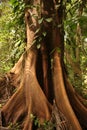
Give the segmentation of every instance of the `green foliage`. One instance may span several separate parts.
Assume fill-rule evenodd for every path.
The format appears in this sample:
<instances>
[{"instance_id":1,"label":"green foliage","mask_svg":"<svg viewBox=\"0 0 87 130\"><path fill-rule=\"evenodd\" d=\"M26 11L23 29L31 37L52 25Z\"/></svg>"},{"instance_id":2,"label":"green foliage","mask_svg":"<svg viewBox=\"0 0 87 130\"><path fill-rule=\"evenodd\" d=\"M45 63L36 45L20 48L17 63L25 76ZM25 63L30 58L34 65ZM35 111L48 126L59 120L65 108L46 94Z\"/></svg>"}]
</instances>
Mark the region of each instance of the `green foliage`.
<instances>
[{"instance_id":1,"label":"green foliage","mask_svg":"<svg viewBox=\"0 0 87 130\"><path fill-rule=\"evenodd\" d=\"M0 61L1 59L0 68L0 73L3 73L9 71L11 68L19 58L22 53L23 53L25 44L25 32L24 15L24 6L23 1L17 2L19 1L11 1L9 2L2 2L0 5L0 13L1 11L0 20L0 56L1 54Z\"/></svg>"},{"instance_id":2,"label":"green foliage","mask_svg":"<svg viewBox=\"0 0 87 130\"><path fill-rule=\"evenodd\" d=\"M12 124L14 123L9 123L8 129L9 128L11 130L21 130L20 125L18 123Z\"/></svg>"},{"instance_id":3,"label":"green foliage","mask_svg":"<svg viewBox=\"0 0 87 130\"><path fill-rule=\"evenodd\" d=\"M72 0L67 2L66 3L66 8L65 13L66 11L66 17L64 21L64 25L65 35L64 39L65 41L65 62L67 67L68 73L68 74L73 85L78 90L76 91L80 91L81 94L86 90L87 82L84 77L87 77L87 57L86 59L87 52L86 54L87 49L87 45L85 41L85 40L87 37L87 29L86 25L87 21L87 2L85 1L79 0ZM78 71L82 73L77 74L72 66L72 63ZM67 55L71 55L69 56L67 58ZM70 56L71 58L71 59L69 58Z\"/></svg>"},{"instance_id":4,"label":"green foliage","mask_svg":"<svg viewBox=\"0 0 87 130\"><path fill-rule=\"evenodd\" d=\"M0 20L0 72L2 72L8 70L9 70L12 65L12 64L9 63L9 58L12 44L11 39L12 41L13 34L9 29L9 22L11 21L12 15L11 9L9 3L1 3L0 6L1 13Z\"/></svg>"},{"instance_id":5,"label":"green foliage","mask_svg":"<svg viewBox=\"0 0 87 130\"><path fill-rule=\"evenodd\" d=\"M23 24L24 24L24 16L25 4L23 0L18 1L20 0L10 0L10 4L11 3L14 15L13 20L14 18L14 25L17 24L19 25L20 23L20 25Z\"/></svg>"},{"instance_id":6,"label":"green foliage","mask_svg":"<svg viewBox=\"0 0 87 130\"><path fill-rule=\"evenodd\" d=\"M44 130L53 130L55 128L56 124L50 121L43 120L45 121L42 123L41 124L39 119L40 118L38 118L32 114L31 113L30 117L33 122L33 124L36 128L40 128ZM10 123L9 124L8 128L11 130L21 130L21 127L19 123L14 123L16 124Z\"/></svg>"},{"instance_id":7,"label":"green foliage","mask_svg":"<svg viewBox=\"0 0 87 130\"><path fill-rule=\"evenodd\" d=\"M55 128L56 124L50 121L43 120L45 121L42 123L41 124L39 119L40 118L38 118L32 114L30 116L33 121L33 124L38 128L40 128L44 130L53 130Z\"/></svg>"}]
</instances>

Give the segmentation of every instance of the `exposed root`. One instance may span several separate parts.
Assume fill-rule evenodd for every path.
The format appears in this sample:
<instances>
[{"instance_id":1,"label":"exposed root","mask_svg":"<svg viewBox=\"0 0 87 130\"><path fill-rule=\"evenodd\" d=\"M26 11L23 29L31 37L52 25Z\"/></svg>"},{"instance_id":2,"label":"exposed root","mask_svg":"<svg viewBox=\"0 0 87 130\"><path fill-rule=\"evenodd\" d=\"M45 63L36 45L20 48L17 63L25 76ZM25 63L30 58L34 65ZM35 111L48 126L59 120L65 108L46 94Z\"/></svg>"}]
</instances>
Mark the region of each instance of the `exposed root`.
<instances>
[{"instance_id":1,"label":"exposed root","mask_svg":"<svg viewBox=\"0 0 87 130\"><path fill-rule=\"evenodd\" d=\"M69 99L66 92L64 84L63 76L62 72L61 63L60 56L59 58L58 53L55 52L54 55L54 63L53 74L54 88L55 98L57 106L58 108L59 106L59 108L64 114L68 120L69 120L73 130L82 130L80 125L72 108L70 104Z\"/></svg>"},{"instance_id":2,"label":"exposed root","mask_svg":"<svg viewBox=\"0 0 87 130\"><path fill-rule=\"evenodd\" d=\"M87 109L83 103L83 102L82 98L79 97L77 93L76 93L74 89L66 77L65 75L66 90L69 97L70 102L78 118L78 119L83 126L87 128Z\"/></svg>"},{"instance_id":3,"label":"exposed root","mask_svg":"<svg viewBox=\"0 0 87 130\"><path fill-rule=\"evenodd\" d=\"M51 106L47 100L38 83L36 79L32 74L30 71L30 73L28 81L26 77L25 82L23 85L26 87L20 87L17 91L11 98L3 108L2 111L3 122L3 126L7 126L11 121L14 125L17 122L23 121L24 127L23 125L23 130L31 130L32 128L32 123L31 114L32 114L38 118L40 119L40 123L41 123L45 120L49 120L51 116L50 117L51 108L52 110ZM23 118L25 119L20 119ZM30 87L29 85L30 83Z\"/></svg>"}]
</instances>

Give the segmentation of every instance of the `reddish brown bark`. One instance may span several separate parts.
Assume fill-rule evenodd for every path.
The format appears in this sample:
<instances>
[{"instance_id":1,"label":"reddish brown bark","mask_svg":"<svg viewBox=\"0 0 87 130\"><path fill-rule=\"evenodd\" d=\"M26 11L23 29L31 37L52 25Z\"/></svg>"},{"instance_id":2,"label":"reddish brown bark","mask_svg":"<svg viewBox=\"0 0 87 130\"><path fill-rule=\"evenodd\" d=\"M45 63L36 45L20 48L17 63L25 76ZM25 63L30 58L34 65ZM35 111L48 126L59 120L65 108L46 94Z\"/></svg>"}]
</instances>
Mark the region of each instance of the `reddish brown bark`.
<instances>
[{"instance_id":1,"label":"reddish brown bark","mask_svg":"<svg viewBox=\"0 0 87 130\"><path fill-rule=\"evenodd\" d=\"M11 122L14 124L17 122L21 123L21 129L24 130L29 130L36 129L34 123L33 119L31 118L31 114L35 116L40 120L38 121L42 124L45 120L52 120L51 118L53 113L57 113L58 115L55 114L56 129L58 130L59 128L57 122L60 122L62 127L60 129L78 130L82 130L81 125L87 128L86 123L87 125L87 109L82 103L79 99L71 85L69 83L65 74L65 72L63 64L64 46L63 35L63 11L62 0L60 1L58 10L55 9L55 5L58 4L56 0L52 0L48 1L42 0L41 2L43 3L40 3L40 0L36 0L32 1L33 0L29 1L24 1L28 4L34 4L32 5L40 4L42 8L41 11L40 17L43 17L42 16L46 18L53 17L53 21L48 23L49 22L43 21L43 25L39 25L37 19L34 19L31 14L35 14L39 16L38 12L35 8L31 9L26 8L25 13L26 30L27 34L27 45L25 53L23 55L18 62L10 72L9 75L10 78L9 83L11 82L13 86L17 87L17 91L13 94L9 100L4 106L1 111L2 113L2 119L3 126L8 126L9 122ZM40 43L41 47L40 49L37 49L36 43L32 44L35 39L36 36L35 31L39 28L37 27L41 28L41 31L37 34L41 36L41 32L44 29L47 33L47 34L42 40ZM65 117L62 123L61 120L60 115L58 111ZM66 119L67 120L66 127L63 123ZM53 100L55 100L55 107L51 107L53 106ZM58 27L54 26L54 24L60 25ZM1 82L0 80L0 85L2 85ZM31 23L33 24L31 27Z\"/></svg>"}]
</instances>

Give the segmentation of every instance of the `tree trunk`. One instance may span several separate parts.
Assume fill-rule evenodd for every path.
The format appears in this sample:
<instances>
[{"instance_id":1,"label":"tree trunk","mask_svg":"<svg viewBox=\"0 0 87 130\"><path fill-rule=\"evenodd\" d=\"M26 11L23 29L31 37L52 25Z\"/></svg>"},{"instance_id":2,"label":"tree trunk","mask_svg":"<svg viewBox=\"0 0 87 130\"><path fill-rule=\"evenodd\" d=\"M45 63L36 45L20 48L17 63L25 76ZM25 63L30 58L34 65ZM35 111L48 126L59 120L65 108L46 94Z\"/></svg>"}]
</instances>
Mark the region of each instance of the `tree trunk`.
<instances>
[{"instance_id":1,"label":"tree trunk","mask_svg":"<svg viewBox=\"0 0 87 130\"><path fill-rule=\"evenodd\" d=\"M75 92L73 88L69 83L67 79L67 77L65 73L63 61L64 49L64 43L63 36L64 38L63 27L63 5L62 0L61 1L51 0L47 1L43 0L35 0L27 1L27 0L24 2L28 5L31 5L31 8L26 7L25 14L26 29L27 39L27 45L26 50L18 62L10 72L7 76L10 80L9 81L9 85L11 84L13 86L18 88L15 89L17 89L15 93L11 96L9 100L3 107L1 111L2 113L2 125L7 127L9 123L13 123L14 124L18 122L21 124L21 130L30 130L37 129L38 127L38 126L35 126L34 117L38 118L41 125L39 125L42 126L44 121L49 121L51 120L54 124L54 120L56 122L56 126L55 126L57 130L59 129L63 130L67 129L72 130L82 130L81 126L83 126L87 129L87 110L86 108L79 99ZM5 80L0 80L0 86L2 82L6 83ZM55 100L55 105L53 108L53 100ZM39 16L35 18L34 18L33 15ZM52 115L54 112L55 120ZM62 113L62 117L65 116L63 117L65 118L61 118L61 114L58 113ZM39 9L37 9L37 4L39 7ZM57 10L56 5L58 5L58 9ZM40 127L39 128L39 129L43 129L44 128ZM66 119L67 121L69 123L66 123ZM33 4L33 9L32 7ZM38 30L39 27L39 32ZM56 115L57 112L57 117Z\"/></svg>"}]
</instances>

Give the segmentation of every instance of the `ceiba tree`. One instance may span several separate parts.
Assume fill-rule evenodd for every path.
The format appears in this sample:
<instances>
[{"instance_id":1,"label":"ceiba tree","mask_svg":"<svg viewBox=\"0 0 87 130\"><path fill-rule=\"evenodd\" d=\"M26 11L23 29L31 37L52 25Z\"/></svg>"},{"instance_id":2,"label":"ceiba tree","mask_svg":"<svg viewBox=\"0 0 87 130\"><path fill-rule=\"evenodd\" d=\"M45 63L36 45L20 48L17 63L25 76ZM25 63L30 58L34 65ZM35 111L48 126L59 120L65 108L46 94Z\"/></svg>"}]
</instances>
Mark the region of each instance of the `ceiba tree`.
<instances>
[{"instance_id":1,"label":"ceiba tree","mask_svg":"<svg viewBox=\"0 0 87 130\"><path fill-rule=\"evenodd\" d=\"M65 117L68 121L68 125L67 130L82 130L82 127L87 128L87 110L86 105L83 104L83 99L79 96L70 83L67 76L64 63L64 30L63 25L64 9L64 3L63 5L64 0L25 0L26 9L25 10L25 19L26 29L27 43L25 51L19 60L7 75L7 78L4 78L0 80L0 85L5 85L6 81L6 79L8 79L8 84L9 88L13 86L14 87L16 88L16 92L12 95L8 101L3 107L1 111L2 115L2 122L3 126L8 126L8 123L11 122L14 124L17 122L21 122L21 129L23 130L27 130L38 129L34 127L33 118L32 120L31 115L33 115L37 118L38 118L40 123L42 124L45 120L50 121L52 118L52 114L54 110L55 112L54 102L52 101L56 101L55 102L56 109L60 111ZM56 119L55 117L55 122L58 122L58 116ZM61 123L62 127L65 123ZM66 126L61 129L66 129ZM56 126L56 129L60 128Z\"/></svg>"}]
</instances>

